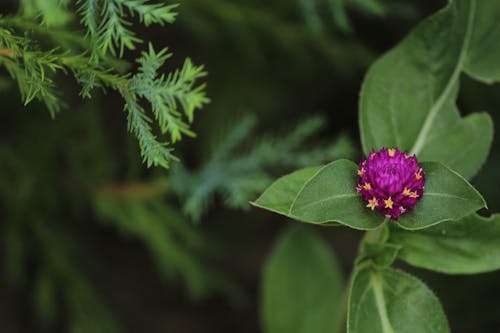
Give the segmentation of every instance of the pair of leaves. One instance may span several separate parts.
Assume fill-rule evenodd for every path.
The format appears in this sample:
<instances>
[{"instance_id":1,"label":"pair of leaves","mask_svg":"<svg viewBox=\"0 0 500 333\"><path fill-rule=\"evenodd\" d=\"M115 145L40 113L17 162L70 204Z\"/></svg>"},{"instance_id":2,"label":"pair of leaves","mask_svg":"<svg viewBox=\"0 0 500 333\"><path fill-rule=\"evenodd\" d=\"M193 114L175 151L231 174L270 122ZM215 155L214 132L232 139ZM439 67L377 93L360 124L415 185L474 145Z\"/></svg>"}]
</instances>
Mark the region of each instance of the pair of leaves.
<instances>
[{"instance_id":1,"label":"pair of leaves","mask_svg":"<svg viewBox=\"0 0 500 333\"><path fill-rule=\"evenodd\" d=\"M378 227L381 222L381 216L376 212L367 209L361 197L356 191L355 181L357 172L357 167L354 163L347 160L338 160L321 168L315 167L300 170L279 179L273 184L255 201L254 205L279 213L300 221L318 224L325 224L336 222L353 228L366 230ZM404 228L412 230L425 228L447 220L454 220L468 215L485 206L484 198L464 179L459 175L441 164L433 162L422 163L426 176L426 186L423 198L417 205L414 211L401 216L397 223Z\"/></svg>"},{"instance_id":2,"label":"pair of leaves","mask_svg":"<svg viewBox=\"0 0 500 333\"><path fill-rule=\"evenodd\" d=\"M469 75L484 82L490 83L500 79L500 61L498 57L499 47L493 41L500 39L500 29L498 25L500 14L500 6L494 1L464 0L454 0L444 9L425 20L412 31L402 42L377 61L370 69L364 81L360 98L360 129L364 153L368 154L371 149L379 149L383 147L395 147L415 153L422 161L438 161L458 172L466 178L474 176L486 159L491 145L493 134L493 125L490 116L485 113L475 113L461 119L456 103L460 74L465 71Z\"/></svg>"},{"instance_id":3,"label":"pair of leaves","mask_svg":"<svg viewBox=\"0 0 500 333\"><path fill-rule=\"evenodd\" d=\"M344 302L342 292L343 281L341 271L331 251L323 240L307 228L295 226L286 230L280 237L266 264L263 276L262 299L262 322L264 333L330 333L341 332L343 324ZM450 331L442 308L437 298L425 284L409 274L394 269L378 270L362 264L356 271L351 282L348 306L347 333L371 333L446 333Z\"/></svg>"}]
</instances>

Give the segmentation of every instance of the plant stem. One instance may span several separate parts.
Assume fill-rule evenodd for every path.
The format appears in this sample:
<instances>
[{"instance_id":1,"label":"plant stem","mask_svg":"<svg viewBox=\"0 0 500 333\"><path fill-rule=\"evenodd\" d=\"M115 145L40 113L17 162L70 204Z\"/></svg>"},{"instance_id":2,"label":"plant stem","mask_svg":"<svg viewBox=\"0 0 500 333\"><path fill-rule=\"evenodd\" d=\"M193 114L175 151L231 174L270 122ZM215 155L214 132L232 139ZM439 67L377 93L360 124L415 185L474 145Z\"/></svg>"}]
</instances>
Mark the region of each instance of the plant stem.
<instances>
[{"instance_id":1,"label":"plant stem","mask_svg":"<svg viewBox=\"0 0 500 333\"><path fill-rule=\"evenodd\" d=\"M379 226L375 229L367 231L360 244L361 247L364 243L382 243L386 241L386 239L385 239L387 235L386 230L386 223L390 219L386 217L381 225Z\"/></svg>"},{"instance_id":2,"label":"plant stem","mask_svg":"<svg viewBox=\"0 0 500 333\"><path fill-rule=\"evenodd\" d=\"M360 244L358 251L358 255L355 261L355 264L349 276L348 281L344 290L343 294L343 298L341 312L341 316L342 320L339 321L339 325L347 324L347 320L349 301L350 292L352 283L355 276L358 271L363 268L368 264L365 262L358 263L362 250L363 244L368 243L382 243L386 241L387 234L386 229L386 223L390 219L386 217L383 221L380 226L375 229L366 231L364 236ZM340 332L342 331L340 326L337 331Z\"/></svg>"}]
</instances>

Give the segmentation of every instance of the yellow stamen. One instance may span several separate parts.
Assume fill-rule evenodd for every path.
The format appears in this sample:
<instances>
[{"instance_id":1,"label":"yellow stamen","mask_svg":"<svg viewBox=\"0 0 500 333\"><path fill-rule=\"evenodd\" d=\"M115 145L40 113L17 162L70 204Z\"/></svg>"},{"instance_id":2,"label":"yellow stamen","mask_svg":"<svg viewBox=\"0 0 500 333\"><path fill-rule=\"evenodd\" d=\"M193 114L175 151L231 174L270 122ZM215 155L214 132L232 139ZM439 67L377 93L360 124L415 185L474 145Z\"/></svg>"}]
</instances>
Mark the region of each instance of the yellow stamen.
<instances>
[{"instance_id":1,"label":"yellow stamen","mask_svg":"<svg viewBox=\"0 0 500 333\"><path fill-rule=\"evenodd\" d=\"M409 196L411 197L409 198L418 198L419 197L416 191L412 192L411 192Z\"/></svg>"},{"instance_id":2,"label":"yellow stamen","mask_svg":"<svg viewBox=\"0 0 500 333\"><path fill-rule=\"evenodd\" d=\"M392 209L393 207L393 202L391 197L390 197L386 200L384 200L385 205L385 209L386 208Z\"/></svg>"},{"instance_id":3,"label":"yellow stamen","mask_svg":"<svg viewBox=\"0 0 500 333\"><path fill-rule=\"evenodd\" d=\"M411 193L413 193L409 190L411 189L405 188L403 192L401 193L406 196L410 196Z\"/></svg>"},{"instance_id":4,"label":"yellow stamen","mask_svg":"<svg viewBox=\"0 0 500 333\"><path fill-rule=\"evenodd\" d=\"M371 190L371 184L369 183L365 183L363 186L363 188L367 190Z\"/></svg>"},{"instance_id":5,"label":"yellow stamen","mask_svg":"<svg viewBox=\"0 0 500 333\"><path fill-rule=\"evenodd\" d=\"M416 173L415 172L415 176L416 180L420 180L422 178L421 169Z\"/></svg>"},{"instance_id":6,"label":"yellow stamen","mask_svg":"<svg viewBox=\"0 0 500 333\"><path fill-rule=\"evenodd\" d=\"M363 167L362 168L357 171L359 172L357 172L360 177L362 177L365 171Z\"/></svg>"},{"instance_id":7,"label":"yellow stamen","mask_svg":"<svg viewBox=\"0 0 500 333\"><path fill-rule=\"evenodd\" d=\"M388 150L388 154L390 157L394 157L395 155L396 149L394 148L389 148Z\"/></svg>"},{"instance_id":8,"label":"yellow stamen","mask_svg":"<svg viewBox=\"0 0 500 333\"><path fill-rule=\"evenodd\" d=\"M371 210L373 210L378 206L378 202L376 198L374 196L373 198L369 200L367 205L365 206L371 208Z\"/></svg>"}]
</instances>

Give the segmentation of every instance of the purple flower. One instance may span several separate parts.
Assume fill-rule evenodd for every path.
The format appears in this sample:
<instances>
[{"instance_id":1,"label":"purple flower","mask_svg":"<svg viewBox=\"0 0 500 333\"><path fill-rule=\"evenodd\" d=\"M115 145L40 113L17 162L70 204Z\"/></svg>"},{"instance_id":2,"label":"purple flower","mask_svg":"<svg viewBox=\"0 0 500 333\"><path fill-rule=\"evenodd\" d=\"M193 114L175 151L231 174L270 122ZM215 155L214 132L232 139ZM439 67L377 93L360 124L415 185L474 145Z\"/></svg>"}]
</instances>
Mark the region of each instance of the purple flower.
<instances>
[{"instance_id":1,"label":"purple flower","mask_svg":"<svg viewBox=\"0 0 500 333\"><path fill-rule=\"evenodd\" d=\"M372 151L368 158L360 162L358 173L360 179L357 180L357 191L360 192L368 207L374 210L375 208L381 213L393 220L397 220L400 215L410 211L421 198L424 190L425 175L415 156L409 156L407 152L401 152L395 148L382 148L379 152Z\"/></svg>"}]
</instances>

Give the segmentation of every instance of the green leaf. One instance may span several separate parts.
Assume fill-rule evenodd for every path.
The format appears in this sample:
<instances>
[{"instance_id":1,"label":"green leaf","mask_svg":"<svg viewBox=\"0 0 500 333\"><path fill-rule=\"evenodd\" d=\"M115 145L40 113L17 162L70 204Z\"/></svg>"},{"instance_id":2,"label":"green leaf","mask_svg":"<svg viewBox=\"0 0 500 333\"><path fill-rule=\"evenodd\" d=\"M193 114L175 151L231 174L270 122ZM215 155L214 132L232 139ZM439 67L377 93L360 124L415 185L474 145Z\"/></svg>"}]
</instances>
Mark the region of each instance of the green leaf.
<instances>
[{"instance_id":1,"label":"green leaf","mask_svg":"<svg viewBox=\"0 0 500 333\"><path fill-rule=\"evenodd\" d=\"M419 231L406 231L396 227L391 231L390 242L401 245L399 257L412 265L440 272L452 274L471 274L492 271L500 268L500 215L494 215L490 218L486 218L473 214L457 221L453 221Z\"/></svg>"},{"instance_id":2,"label":"green leaf","mask_svg":"<svg viewBox=\"0 0 500 333\"><path fill-rule=\"evenodd\" d=\"M422 281L402 271L389 269L380 271L366 268L357 271L352 282L349 299L347 333L444 333L450 331L445 315L438 299Z\"/></svg>"},{"instance_id":3,"label":"green leaf","mask_svg":"<svg viewBox=\"0 0 500 333\"><path fill-rule=\"evenodd\" d=\"M366 230L378 227L383 222L383 217L379 214L366 208L366 204L361 197L356 191L357 166L352 162L347 160L337 160L323 167L311 178L305 183L292 204L290 211L292 216L296 217L301 220L317 224L322 224L330 222L337 222L356 229Z\"/></svg>"},{"instance_id":4,"label":"green leaf","mask_svg":"<svg viewBox=\"0 0 500 333\"><path fill-rule=\"evenodd\" d=\"M357 167L353 162L346 160L338 160L318 169L318 167L303 169L281 178L269 187L253 205L282 214L300 221L316 224L327 224L331 222L337 222L356 229L368 230L378 227L382 221L382 217L378 212L367 209L366 204L355 190L356 184ZM487 206L483 198L465 179L450 169L436 162L421 163L426 175L426 186L422 200L418 202L413 211L403 215L399 218L398 222L403 228L411 230L426 228L445 221L459 219Z\"/></svg>"},{"instance_id":5,"label":"green leaf","mask_svg":"<svg viewBox=\"0 0 500 333\"><path fill-rule=\"evenodd\" d=\"M309 179L322 167L318 166L316 167L310 167L298 170L288 175L281 177L270 186L264 192L256 201L252 203L254 206L272 211L289 217L294 218L291 214L291 207L294 200L308 179Z\"/></svg>"},{"instance_id":6,"label":"green leaf","mask_svg":"<svg viewBox=\"0 0 500 333\"><path fill-rule=\"evenodd\" d=\"M474 113L463 118L461 118L455 106L451 106L445 109L437 116L433 126L434 129L426 140L419 158L423 161L440 161L450 168L460 173L464 178L469 179L473 177L487 158L493 139L493 122L490 116L485 113Z\"/></svg>"},{"instance_id":7,"label":"green leaf","mask_svg":"<svg viewBox=\"0 0 500 333\"><path fill-rule=\"evenodd\" d=\"M327 244L313 232L303 227L297 228L296 226L285 231L280 237L265 266L263 278L262 301L262 320L263 328L266 333L331 333L340 332L343 281L340 267Z\"/></svg>"},{"instance_id":8,"label":"green leaf","mask_svg":"<svg viewBox=\"0 0 500 333\"><path fill-rule=\"evenodd\" d=\"M422 199L417 203L412 212L401 215L397 223L405 229L413 230L426 228L445 221L459 219L472 213L486 206L484 199L477 190L462 177L454 171L439 163L435 162L427 162L420 164L425 172L426 180L424 193Z\"/></svg>"},{"instance_id":9,"label":"green leaf","mask_svg":"<svg viewBox=\"0 0 500 333\"><path fill-rule=\"evenodd\" d=\"M461 118L455 105L460 75L468 59L470 48L476 44L476 25L482 21L476 8L479 2L475 0L453 1L445 8L422 22L398 45L377 61L370 69L363 83L360 100L360 129L364 151L367 155L371 149L379 149L383 147L395 147L415 153L422 161L430 160L444 163L469 179L475 174L486 159L491 144L493 131L490 118L486 115L477 115ZM497 6L490 1L482 1L490 3L490 6ZM480 3L481 11L485 5ZM485 52L482 46L480 53ZM498 16L494 16L496 24Z\"/></svg>"},{"instance_id":10,"label":"green leaf","mask_svg":"<svg viewBox=\"0 0 500 333\"><path fill-rule=\"evenodd\" d=\"M474 28L472 32L471 40L469 49L465 63L465 70L467 74L477 79L487 83L491 83L500 81L500 59L498 55L500 52L500 46L498 42L500 38L500 26L498 22L500 15L500 7L496 1L476 1L475 2Z\"/></svg>"}]
</instances>

